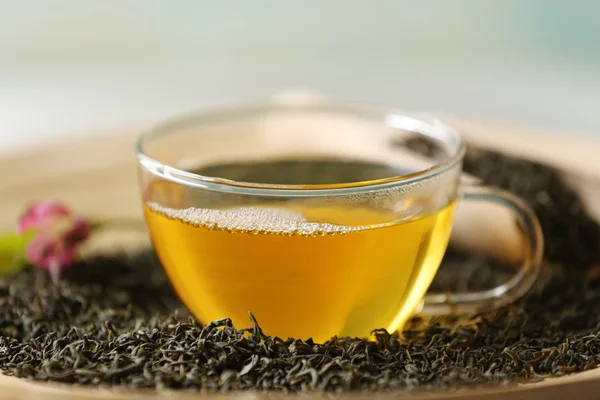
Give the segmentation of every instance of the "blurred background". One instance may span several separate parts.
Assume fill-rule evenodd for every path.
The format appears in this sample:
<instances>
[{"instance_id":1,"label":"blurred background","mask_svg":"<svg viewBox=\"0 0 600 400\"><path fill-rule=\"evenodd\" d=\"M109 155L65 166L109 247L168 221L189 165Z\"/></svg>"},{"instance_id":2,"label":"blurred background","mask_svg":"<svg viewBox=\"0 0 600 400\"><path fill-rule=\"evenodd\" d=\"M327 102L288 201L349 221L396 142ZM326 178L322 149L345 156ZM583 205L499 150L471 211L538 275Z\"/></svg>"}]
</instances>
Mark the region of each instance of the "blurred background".
<instances>
[{"instance_id":1,"label":"blurred background","mask_svg":"<svg viewBox=\"0 0 600 400\"><path fill-rule=\"evenodd\" d=\"M157 0L0 0L0 153L40 146L53 141L123 130L143 129L169 116L198 108L263 99L287 87L307 87L347 99L389 104L403 108L436 111L492 121L501 121L553 130L562 130L600 136L600 0L305 0L299 1L255 0L251 1Z\"/></svg>"}]
</instances>

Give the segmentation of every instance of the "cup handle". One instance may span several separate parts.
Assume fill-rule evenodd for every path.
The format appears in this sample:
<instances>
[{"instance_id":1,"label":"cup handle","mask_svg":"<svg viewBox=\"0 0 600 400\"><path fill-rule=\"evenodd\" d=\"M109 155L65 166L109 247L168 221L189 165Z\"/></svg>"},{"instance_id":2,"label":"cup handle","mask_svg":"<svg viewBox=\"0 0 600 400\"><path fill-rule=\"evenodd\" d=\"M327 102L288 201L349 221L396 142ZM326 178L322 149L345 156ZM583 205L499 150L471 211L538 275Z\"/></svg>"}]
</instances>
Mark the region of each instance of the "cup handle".
<instances>
[{"instance_id":1,"label":"cup handle","mask_svg":"<svg viewBox=\"0 0 600 400\"><path fill-rule=\"evenodd\" d=\"M515 301L527 292L535 282L540 271L543 252L543 237L539 222L533 211L522 200L508 192L497 188L481 186L466 186L464 190L463 201L471 201L486 202L498 204L506 208L514 215L526 241L524 259L517 272L509 281L492 289L463 293L436 293L425 295L423 302L423 309L418 313L426 315L444 315L458 313L471 313L493 309Z\"/></svg>"}]
</instances>

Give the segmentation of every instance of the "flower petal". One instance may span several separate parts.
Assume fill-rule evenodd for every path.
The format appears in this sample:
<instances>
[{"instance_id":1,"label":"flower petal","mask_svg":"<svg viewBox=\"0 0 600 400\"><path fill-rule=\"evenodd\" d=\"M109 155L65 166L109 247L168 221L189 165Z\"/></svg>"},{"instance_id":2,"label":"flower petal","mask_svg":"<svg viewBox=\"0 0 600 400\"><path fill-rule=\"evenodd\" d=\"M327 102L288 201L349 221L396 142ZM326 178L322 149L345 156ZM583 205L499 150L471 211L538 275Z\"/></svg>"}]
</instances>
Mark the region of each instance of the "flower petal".
<instances>
[{"instance_id":1,"label":"flower petal","mask_svg":"<svg viewBox=\"0 0 600 400\"><path fill-rule=\"evenodd\" d=\"M78 218L73 221L70 229L66 232L64 234L63 238L67 245L71 246L75 245L84 240L89 236L91 230L91 226L87 221L82 218Z\"/></svg>"},{"instance_id":2,"label":"flower petal","mask_svg":"<svg viewBox=\"0 0 600 400\"><path fill-rule=\"evenodd\" d=\"M66 246L59 238L48 236L38 236L29 243L26 249L26 253L29 260L32 264L40 268L48 270L52 267L66 268L72 264L76 255L76 249L72 246Z\"/></svg>"},{"instance_id":3,"label":"flower petal","mask_svg":"<svg viewBox=\"0 0 600 400\"><path fill-rule=\"evenodd\" d=\"M22 216L18 222L17 226L17 230L19 233L23 233L31 229L39 229L50 224L57 218L69 216L70 212L68 208L61 203L54 201L43 201L32 204Z\"/></svg>"}]
</instances>

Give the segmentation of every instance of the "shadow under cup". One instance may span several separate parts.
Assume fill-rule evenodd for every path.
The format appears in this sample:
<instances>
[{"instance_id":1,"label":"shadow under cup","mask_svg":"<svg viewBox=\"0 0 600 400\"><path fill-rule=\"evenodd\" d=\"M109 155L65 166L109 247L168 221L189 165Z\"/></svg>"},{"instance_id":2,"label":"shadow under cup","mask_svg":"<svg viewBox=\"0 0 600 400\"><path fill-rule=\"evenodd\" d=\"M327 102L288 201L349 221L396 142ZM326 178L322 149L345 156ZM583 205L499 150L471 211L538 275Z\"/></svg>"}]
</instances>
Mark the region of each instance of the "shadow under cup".
<instances>
[{"instance_id":1,"label":"shadow under cup","mask_svg":"<svg viewBox=\"0 0 600 400\"><path fill-rule=\"evenodd\" d=\"M537 274L541 252L541 238L537 221L527 207L509 194L488 188L472 188L465 192L465 199L501 208L508 231L496 230L496 235L481 235L480 247L495 250L497 255L520 263L506 283L477 292L426 294L448 245L459 192L464 145L455 131L435 120L415 118L384 109L350 104L323 103L315 104L268 104L195 115L169 122L142 136L138 144L145 217L154 247L179 297L202 323L229 317L238 328L249 326L248 311L254 314L266 334L324 341L335 335L367 337L374 328L399 329L416 310L429 313L469 312L510 302L528 290ZM458 236L458 245L471 244L473 218L462 229L470 234ZM497 251L498 236L513 244L514 252ZM488 223L483 231L490 232Z\"/></svg>"}]
</instances>

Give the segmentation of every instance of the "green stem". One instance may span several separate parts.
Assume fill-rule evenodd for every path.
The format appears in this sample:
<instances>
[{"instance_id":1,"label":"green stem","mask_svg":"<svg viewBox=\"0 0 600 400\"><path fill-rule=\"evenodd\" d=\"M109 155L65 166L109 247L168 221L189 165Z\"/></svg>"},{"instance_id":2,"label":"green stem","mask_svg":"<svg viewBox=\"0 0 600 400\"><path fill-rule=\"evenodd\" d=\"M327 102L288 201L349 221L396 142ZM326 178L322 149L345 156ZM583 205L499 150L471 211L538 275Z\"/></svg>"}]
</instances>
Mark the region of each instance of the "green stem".
<instances>
[{"instance_id":1,"label":"green stem","mask_svg":"<svg viewBox=\"0 0 600 400\"><path fill-rule=\"evenodd\" d=\"M129 218L90 218L92 230L111 228L123 229L142 230L146 230L146 226L143 220L139 219Z\"/></svg>"}]
</instances>

